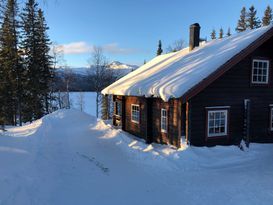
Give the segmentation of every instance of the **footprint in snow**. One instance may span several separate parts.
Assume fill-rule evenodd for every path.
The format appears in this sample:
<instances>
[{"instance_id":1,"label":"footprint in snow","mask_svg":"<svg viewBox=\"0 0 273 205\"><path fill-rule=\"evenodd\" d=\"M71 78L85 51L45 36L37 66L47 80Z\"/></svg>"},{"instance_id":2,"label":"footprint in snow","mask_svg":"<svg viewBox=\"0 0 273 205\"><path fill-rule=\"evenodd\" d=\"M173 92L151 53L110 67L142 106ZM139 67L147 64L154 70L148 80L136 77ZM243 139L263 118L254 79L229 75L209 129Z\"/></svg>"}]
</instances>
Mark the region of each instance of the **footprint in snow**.
<instances>
[{"instance_id":1,"label":"footprint in snow","mask_svg":"<svg viewBox=\"0 0 273 205\"><path fill-rule=\"evenodd\" d=\"M110 170L108 169L110 168L105 167L104 164L98 161L97 161L95 157L90 157L84 154L82 154L78 152L77 153L78 155L83 158L94 164L95 164L96 168L97 167L106 174L108 174Z\"/></svg>"}]
</instances>

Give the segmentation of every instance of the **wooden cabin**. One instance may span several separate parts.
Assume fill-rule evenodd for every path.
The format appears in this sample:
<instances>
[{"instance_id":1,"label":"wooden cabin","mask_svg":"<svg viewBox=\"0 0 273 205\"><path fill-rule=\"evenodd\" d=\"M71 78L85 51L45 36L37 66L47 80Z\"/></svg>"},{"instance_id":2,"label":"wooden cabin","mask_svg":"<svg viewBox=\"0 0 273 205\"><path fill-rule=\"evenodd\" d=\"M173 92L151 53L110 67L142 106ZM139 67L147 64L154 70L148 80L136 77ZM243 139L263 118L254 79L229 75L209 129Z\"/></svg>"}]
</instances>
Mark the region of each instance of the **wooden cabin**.
<instances>
[{"instance_id":1,"label":"wooden cabin","mask_svg":"<svg viewBox=\"0 0 273 205\"><path fill-rule=\"evenodd\" d=\"M102 94L113 94L114 108L113 124L120 127L127 132L144 139L149 143L154 142L173 145L180 147L182 142L197 146L230 145L239 144L243 138L246 142L259 142L264 143L273 142L273 72L272 68L273 52L273 27L269 26L247 31L228 37L211 41L199 46L200 32L200 24L193 24L190 28L190 47L177 52L159 56L111 85L103 90Z\"/></svg>"}]
</instances>

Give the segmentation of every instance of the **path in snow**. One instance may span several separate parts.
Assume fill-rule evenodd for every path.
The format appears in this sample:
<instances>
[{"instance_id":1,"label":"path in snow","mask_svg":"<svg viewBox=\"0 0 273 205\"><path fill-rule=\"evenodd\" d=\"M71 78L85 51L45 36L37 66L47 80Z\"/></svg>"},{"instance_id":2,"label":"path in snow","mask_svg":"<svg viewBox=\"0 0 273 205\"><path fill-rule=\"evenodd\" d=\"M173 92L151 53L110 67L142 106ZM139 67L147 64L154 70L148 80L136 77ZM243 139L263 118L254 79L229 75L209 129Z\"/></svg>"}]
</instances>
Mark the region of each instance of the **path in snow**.
<instances>
[{"instance_id":1,"label":"path in snow","mask_svg":"<svg viewBox=\"0 0 273 205\"><path fill-rule=\"evenodd\" d=\"M121 131L114 129L93 117L75 110L62 110L47 116L27 126L16 128L10 128L4 135L0 133L0 205L20 205L37 204L41 205L84 204L106 205L113 204L125 205L144 204L243 204L273 204L273 145L264 145L252 144L250 151L242 152L236 147L197 148L193 147L176 150L168 146L154 145L148 145Z\"/></svg>"}]
</instances>

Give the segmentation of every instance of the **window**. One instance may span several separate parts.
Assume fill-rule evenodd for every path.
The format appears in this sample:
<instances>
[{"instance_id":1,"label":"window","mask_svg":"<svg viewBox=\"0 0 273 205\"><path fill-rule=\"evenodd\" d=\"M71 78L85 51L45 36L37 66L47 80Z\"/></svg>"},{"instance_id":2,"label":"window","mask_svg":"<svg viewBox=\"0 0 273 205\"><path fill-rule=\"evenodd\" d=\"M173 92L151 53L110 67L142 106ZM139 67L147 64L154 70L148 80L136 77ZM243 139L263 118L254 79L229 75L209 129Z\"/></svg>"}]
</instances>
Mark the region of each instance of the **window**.
<instances>
[{"instance_id":1,"label":"window","mask_svg":"<svg viewBox=\"0 0 273 205\"><path fill-rule=\"evenodd\" d=\"M266 84L268 83L269 69L269 61L267 60L253 60L252 73L252 83L257 84Z\"/></svg>"},{"instance_id":2,"label":"window","mask_svg":"<svg viewBox=\"0 0 273 205\"><path fill-rule=\"evenodd\" d=\"M227 134L227 119L228 111L226 110L209 110L208 113L208 117L207 132L207 136L210 137L226 136Z\"/></svg>"},{"instance_id":3,"label":"window","mask_svg":"<svg viewBox=\"0 0 273 205\"><path fill-rule=\"evenodd\" d=\"M115 104L115 115L120 116L122 116L122 102L118 101L116 101Z\"/></svg>"},{"instance_id":4,"label":"window","mask_svg":"<svg viewBox=\"0 0 273 205\"><path fill-rule=\"evenodd\" d=\"M273 131L273 107L271 107L270 110L270 130Z\"/></svg>"},{"instance_id":5,"label":"window","mask_svg":"<svg viewBox=\"0 0 273 205\"><path fill-rule=\"evenodd\" d=\"M165 109L161 109L161 132L167 133L167 119L168 121L167 116L167 110Z\"/></svg>"},{"instance_id":6,"label":"window","mask_svg":"<svg viewBox=\"0 0 273 205\"><path fill-rule=\"evenodd\" d=\"M131 121L135 123L139 123L140 115L139 116L140 110L139 105L132 104L131 107Z\"/></svg>"}]
</instances>

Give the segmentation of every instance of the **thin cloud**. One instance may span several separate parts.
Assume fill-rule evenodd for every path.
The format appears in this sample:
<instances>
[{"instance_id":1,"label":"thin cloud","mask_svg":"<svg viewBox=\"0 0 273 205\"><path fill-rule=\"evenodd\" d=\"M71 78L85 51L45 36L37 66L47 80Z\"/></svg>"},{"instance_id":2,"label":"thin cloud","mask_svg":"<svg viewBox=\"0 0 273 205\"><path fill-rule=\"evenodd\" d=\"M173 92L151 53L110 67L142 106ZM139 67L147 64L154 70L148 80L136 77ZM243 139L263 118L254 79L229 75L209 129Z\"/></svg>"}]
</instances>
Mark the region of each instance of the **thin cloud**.
<instances>
[{"instance_id":1,"label":"thin cloud","mask_svg":"<svg viewBox=\"0 0 273 205\"><path fill-rule=\"evenodd\" d=\"M64 54L83 54L90 53L92 52L95 45L91 45L86 42L82 41L78 41L80 42L73 42L68 44L58 45L56 49ZM139 51L135 50L137 49L128 48L124 48L120 47L118 43L110 43L112 44L108 44L100 46L103 50L106 53L116 55L126 55L133 54Z\"/></svg>"},{"instance_id":2,"label":"thin cloud","mask_svg":"<svg viewBox=\"0 0 273 205\"><path fill-rule=\"evenodd\" d=\"M80 54L89 53L91 52L93 47L89 45L85 42L81 41L82 42L74 42L67 44L65 44L57 46L57 50L61 51L62 52L64 53L62 54Z\"/></svg>"},{"instance_id":3,"label":"thin cloud","mask_svg":"<svg viewBox=\"0 0 273 205\"><path fill-rule=\"evenodd\" d=\"M112 43L110 44L109 44L102 46L102 49L106 52L112 54L118 55L119 54L125 55L132 54L136 53L138 51L135 49L129 48L125 48L119 47L118 43Z\"/></svg>"}]
</instances>

